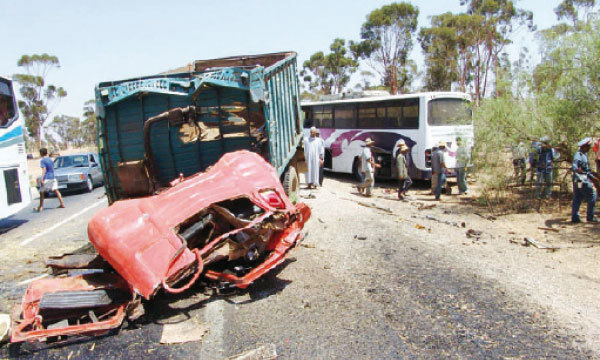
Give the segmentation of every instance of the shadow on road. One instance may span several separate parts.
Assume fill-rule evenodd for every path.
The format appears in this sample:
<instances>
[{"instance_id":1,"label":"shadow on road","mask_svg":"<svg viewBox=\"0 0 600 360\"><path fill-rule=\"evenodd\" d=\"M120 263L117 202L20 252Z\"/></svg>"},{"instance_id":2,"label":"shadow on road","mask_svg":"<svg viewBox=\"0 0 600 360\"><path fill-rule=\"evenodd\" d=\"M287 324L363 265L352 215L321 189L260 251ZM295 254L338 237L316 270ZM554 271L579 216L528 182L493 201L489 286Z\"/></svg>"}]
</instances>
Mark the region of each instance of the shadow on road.
<instances>
[{"instance_id":1,"label":"shadow on road","mask_svg":"<svg viewBox=\"0 0 600 360\"><path fill-rule=\"evenodd\" d=\"M10 217L9 218L0 220L0 235L4 234L28 222L30 220L21 219Z\"/></svg>"}]
</instances>

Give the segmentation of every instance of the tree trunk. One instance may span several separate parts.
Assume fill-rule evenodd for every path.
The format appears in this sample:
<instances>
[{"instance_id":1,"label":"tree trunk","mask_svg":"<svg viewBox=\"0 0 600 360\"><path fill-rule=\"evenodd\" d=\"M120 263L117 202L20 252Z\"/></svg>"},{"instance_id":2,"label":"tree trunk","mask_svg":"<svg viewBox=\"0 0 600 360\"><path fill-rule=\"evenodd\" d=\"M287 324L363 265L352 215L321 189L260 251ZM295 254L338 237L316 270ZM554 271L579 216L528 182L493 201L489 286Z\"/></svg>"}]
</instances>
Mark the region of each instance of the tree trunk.
<instances>
[{"instance_id":1,"label":"tree trunk","mask_svg":"<svg viewBox=\"0 0 600 360\"><path fill-rule=\"evenodd\" d=\"M397 72L394 66L391 66L389 70L390 91L391 95L396 95L398 90L397 83Z\"/></svg>"}]
</instances>

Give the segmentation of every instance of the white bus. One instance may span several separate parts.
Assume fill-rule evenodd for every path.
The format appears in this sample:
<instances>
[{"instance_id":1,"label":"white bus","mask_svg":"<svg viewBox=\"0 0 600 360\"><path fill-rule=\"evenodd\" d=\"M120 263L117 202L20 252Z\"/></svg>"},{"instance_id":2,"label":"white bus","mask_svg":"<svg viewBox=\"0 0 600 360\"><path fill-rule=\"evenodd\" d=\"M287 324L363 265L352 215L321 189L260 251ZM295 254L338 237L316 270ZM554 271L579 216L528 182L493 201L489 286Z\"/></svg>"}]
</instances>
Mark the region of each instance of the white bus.
<instances>
[{"instance_id":1,"label":"white bus","mask_svg":"<svg viewBox=\"0 0 600 360\"><path fill-rule=\"evenodd\" d=\"M14 214L30 204L30 188L27 164L27 158L23 133L24 129L22 122L19 118L19 114L11 80L4 77L0 77L0 220Z\"/></svg>"},{"instance_id":2,"label":"white bus","mask_svg":"<svg viewBox=\"0 0 600 360\"><path fill-rule=\"evenodd\" d=\"M456 165L456 137L461 137L466 145L471 149L474 136L470 96L464 93L452 92L428 92L405 95L383 95L379 92L343 94L336 99L332 95L329 100L314 102L305 102L301 104L305 119L304 124L305 134L312 125L319 129L325 144L324 169L335 172L353 173L358 177L359 160L366 137L375 140L374 154L376 161L382 165L375 175L381 178L397 178L395 159L398 143L402 138L410 149L409 154L409 175L414 179L431 179L431 153L441 140L445 143L447 150L445 158L451 176L455 175L453 169Z\"/></svg>"}]
</instances>

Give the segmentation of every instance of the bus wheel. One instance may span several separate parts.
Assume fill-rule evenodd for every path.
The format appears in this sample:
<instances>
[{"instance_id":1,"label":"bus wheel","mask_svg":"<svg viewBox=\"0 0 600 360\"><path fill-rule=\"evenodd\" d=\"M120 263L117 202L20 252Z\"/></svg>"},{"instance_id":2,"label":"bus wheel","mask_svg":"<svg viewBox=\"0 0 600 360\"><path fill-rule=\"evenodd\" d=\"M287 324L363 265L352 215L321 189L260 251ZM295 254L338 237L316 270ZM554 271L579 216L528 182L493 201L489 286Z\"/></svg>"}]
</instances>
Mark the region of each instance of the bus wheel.
<instances>
[{"instance_id":1,"label":"bus wheel","mask_svg":"<svg viewBox=\"0 0 600 360\"><path fill-rule=\"evenodd\" d=\"M352 168L352 172L354 176L357 181L362 182L362 177L360 173L359 172L359 166L360 158L358 157L357 156L354 160Z\"/></svg>"},{"instance_id":2,"label":"bus wheel","mask_svg":"<svg viewBox=\"0 0 600 360\"><path fill-rule=\"evenodd\" d=\"M299 179L296 170L295 166L289 166L285 173L283 181L283 186L286 194L292 203L296 204L298 200L299 183Z\"/></svg>"}]
</instances>

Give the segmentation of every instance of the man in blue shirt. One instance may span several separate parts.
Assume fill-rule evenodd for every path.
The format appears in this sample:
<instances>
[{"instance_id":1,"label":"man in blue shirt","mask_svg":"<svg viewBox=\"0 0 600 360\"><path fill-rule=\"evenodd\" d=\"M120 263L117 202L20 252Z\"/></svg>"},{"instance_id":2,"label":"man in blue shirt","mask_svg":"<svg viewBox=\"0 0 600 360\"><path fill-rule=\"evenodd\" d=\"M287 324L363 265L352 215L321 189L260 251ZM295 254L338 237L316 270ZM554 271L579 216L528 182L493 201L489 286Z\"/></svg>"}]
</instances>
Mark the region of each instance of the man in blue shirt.
<instances>
[{"instance_id":1,"label":"man in blue shirt","mask_svg":"<svg viewBox=\"0 0 600 360\"><path fill-rule=\"evenodd\" d=\"M598 222L598 220L594 218L594 209L597 195L594 188L592 181L598 181L591 172L588 159L586 154L589 152L591 146L592 140L591 138L585 138L578 143L579 151L574 155L572 164L573 178L573 192L574 194L572 206L572 214L571 219L572 223L580 223L581 221L579 214L579 210L582 200L585 199L587 203L587 222Z\"/></svg>"},{"instance_id":2,"label":"man in blue shirt","mask_svg":"<svg viewBox=\"0 0 600 360\"><path fill-rule=\"evenodd\" d=\"M54 174L54 164L52 160L47 156L48 152L46 148L41 148L39 152L42 157L40 164L42 170L42 174L40 186L40 202L39 207L35 210L39 212L43 211L44 196L45 192L49 192L51 191L55 193L60 203L59 208L65 208L61 193L58 189L58 184Z\"/></svg>"},{"instance_id":3,"label":"man in blue shirt","mask_svg":"<svg viewBox=\"0 0 600 360\"><path fill-rule=\"evenodd\" d=\"M550 145L550 138L547 136L540 138L541 146L538 151L536 164L537 166L536 187L535 194L536 198L540 198L542 183L544 183L544 192L543 197L547 199L550 198L552 187L553 162L555 153L553 148Z\"/></svg>"}]
</instances>

